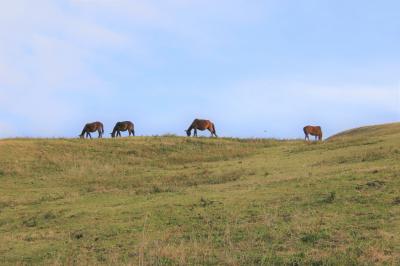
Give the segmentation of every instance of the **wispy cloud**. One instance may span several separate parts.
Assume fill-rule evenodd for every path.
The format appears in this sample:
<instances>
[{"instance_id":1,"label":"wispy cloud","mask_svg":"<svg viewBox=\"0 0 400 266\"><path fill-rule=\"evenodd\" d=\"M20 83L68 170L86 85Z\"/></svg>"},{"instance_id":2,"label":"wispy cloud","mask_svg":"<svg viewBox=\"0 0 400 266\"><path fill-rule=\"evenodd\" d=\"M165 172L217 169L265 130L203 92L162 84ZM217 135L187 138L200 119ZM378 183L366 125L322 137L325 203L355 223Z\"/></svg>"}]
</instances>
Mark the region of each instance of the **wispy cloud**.
<instances>
[{"instance_id":1,"label":"wispy cloud","mask_svg":"<svg viewBox=\"0 0 400 266\"><path fill-rule=\"evenodd\" d=\"M327 63L320 58L324 50L317 50L323 43L312 43L310 50L307 42L297 38L303 33L295 31L299 19L305 19L285 3L273 1L150 0L43 0L39 1L15 0L2 3L0 11L0 125L0 136L73 136L85 122L104 118L109 125L118 119L133 117L144 127L143 132L147 134L181 130L182 124L196 116L216 119L227 135L257 135L265 130L276 136L288 135L304 123L326 123L331 131L359 123L383 122L399 116L399 87L392 82L397 79L398 65L384 57L375 68L368 64L356 75L340 62ZM316 70L318 76L347 73L347 77L315 79L312 75ZM304 61L315 55L315 66ZM355 38L347 48L358 47ZM347 34L328 36L330 41ZM314 19L307 13L305 25ZM365 31L362 38L367 38L370 31ZM237 119L245 126L237 127ZM378 74L369 79L370 72ZM309 72L299 73L303 67ZM384 64L392 66L382 70ZM315 8L323 4L314 4Z\"/></svg>"},{"instance_id":2,"label":"wispy cloud","mask_svg":"<svg viewBox=\"0 0 400 266\"><path fill-rule=\"evenodd\" d=\"M40 5L31 1L11 1L3 4L0 13L0 36L3 40L0 44L0 100L1 108L11 116L18 118L14 122L19 130L2 130L1 136L8 136L7 132L13 132L19 135L26 135L26 128L36 132L38 136L53 135L59 135L68 128L67 121L76 120L90 107L94 105L90 101L101 103L112 91L103 79L92 67L89 59L105 49L117 49L127 41L124 36L105 27L94 21L75 13L66 11L55 1L41 1ZM1 128L11 128L11 126L3 123Z\"/></svg>"},{"instance_id":3,"label":"wispy cloud","mask_svg":"<svg viewBox=\"0 0 400 266\"><path fill-rule=\"evenodd\" d=\"M138 58L143 57L142 63L149 64L149 60L161 60L155 58L153 45L146 35L146 31L157 31L169 34L178 41L189 40L188 47L198 45L194 50L199 54L198 43L214 40L216 36L208 36L209 32L203 31L211 27L202 25L206 19L215 20L218 16L213 10L223 10L222 6L231 7L231 12L224 12L227 16L219 21L234 19L239 12L232 11L236 5L226 1L217 2L209 1L183 1L95 0L73 0L64 2L58 1L42 0L40 3L28 0L17 0L3 3L0 12L0 77L0 107L10 115L18 117L26 122L16 126L29 125L32 131L40 129L43 134L59 134L67 129L66 121L91 119L91 108L97 109L96 105L104 105L117 92L103 72L99 72L96 65L99 61L105 64L111 60L110 68L117 64L112 57L114 53L124 53L134 64L138 65ZM190 17L199 12L202 22ZM16 134L24 134L22 129ZM4 129L0 135L5 136Z\"/></svg>"}]
</instances>

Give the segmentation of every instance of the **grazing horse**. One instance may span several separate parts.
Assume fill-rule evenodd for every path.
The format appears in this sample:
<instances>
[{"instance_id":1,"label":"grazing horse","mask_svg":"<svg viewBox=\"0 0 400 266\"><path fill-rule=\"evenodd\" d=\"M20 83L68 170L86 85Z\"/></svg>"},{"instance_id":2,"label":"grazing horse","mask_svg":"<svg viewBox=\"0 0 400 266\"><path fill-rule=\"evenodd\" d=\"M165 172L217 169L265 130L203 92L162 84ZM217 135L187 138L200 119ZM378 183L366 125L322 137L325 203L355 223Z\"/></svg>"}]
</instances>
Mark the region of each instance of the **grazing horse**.
<instances>
[{"instance_id":1,"label":"grazing horse","mask_svg":"<svg viewBox=\"0 0 400 266\"><path fill-rule=\"evenodd\" d=\"M130 137L131 135L134 136L135 136L134 124L130 121L126 121L122 122L117 122L111 134L112 138L119 137L117 136L121 137L121 131L128 131Z\"/></svg>"},{"instance_id":2,"label":"grazing horse","mask_svg":"<svg viewBox=\"0 0 400 266\"><path fill-rule=\"evenodd\" d=\"M317 140L317 137L320 142L322 139L322 131L320 126L307 126L303 128L303 129L305 136L305 140L310 140L309 137L309 135L315 136L315 140Z\"/></svg>"},{"instance_id":3,"label":"grazing horse","mask_svg":"<svg viewBox=\"0 0 400 266\"><path fill-rule=\"evenodd\" d=\"M100 122L92 122L94 123L90 123L86 124L82 131L82 132L79 136L81 139L85 138L85 134L86 134L86 138L90 137L91 138L92 138L90 133L92 132L96 132L97 131L99 135L98 137L101 138L104 133L104 127L102 123Z\"/></svg>"},{"instance_id":4,"label":"grazing horse","mask_svg":"<svg viewBox=\"0 0 400 266\"><path fill-rule=\"evenodd\" d=\"M187 130L185 130L189 138L191 135L191 131L194 130L194 136L197 137L197 130L202 130L200 131L209 130L211 133L211 137L216 136L214 137L218 137L216 133L215 126L211 121L207 120L195 119Z\"/></svg>"}]
</instances>

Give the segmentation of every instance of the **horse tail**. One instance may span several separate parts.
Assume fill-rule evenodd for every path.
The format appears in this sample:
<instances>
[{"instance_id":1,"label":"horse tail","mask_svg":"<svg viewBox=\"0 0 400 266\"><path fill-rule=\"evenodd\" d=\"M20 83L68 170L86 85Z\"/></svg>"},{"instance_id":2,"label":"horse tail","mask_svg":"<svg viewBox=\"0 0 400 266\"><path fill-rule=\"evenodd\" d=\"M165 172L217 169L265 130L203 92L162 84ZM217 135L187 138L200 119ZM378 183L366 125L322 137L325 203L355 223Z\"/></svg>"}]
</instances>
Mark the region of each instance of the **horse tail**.
<instances>
[{"instance_id":1,"label":"horse tail","mask_svg":"<svg viewBox=\"0 0 400 266\"><path fill-rule=\"evenodd\" d=\"M214 135L217 137L218 137L216 131L215 125L216 124L212 123L212 127Z\"/></svg>"}]
</instances>

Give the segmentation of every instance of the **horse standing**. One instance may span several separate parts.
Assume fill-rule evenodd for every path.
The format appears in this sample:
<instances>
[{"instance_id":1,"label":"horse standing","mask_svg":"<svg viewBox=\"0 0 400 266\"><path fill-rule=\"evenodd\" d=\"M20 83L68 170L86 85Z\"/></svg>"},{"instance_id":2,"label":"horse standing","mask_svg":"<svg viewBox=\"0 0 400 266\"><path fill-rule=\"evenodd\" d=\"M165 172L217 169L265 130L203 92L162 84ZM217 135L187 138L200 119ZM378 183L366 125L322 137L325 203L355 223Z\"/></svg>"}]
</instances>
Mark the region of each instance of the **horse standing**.
<instances>
[{"instance_id":1,"label":"horse standing","mask_svg":"<svg viewBox=\"0 0 400 266\"><path fill-rule=\"evenodd\" d=\"M121 137L121 131L128 131L130 137L131 135L134 136L135 136L134 124L130 121L124 121L122 122L117 122L111 134L112 138L117 137Z\"/></svg>"},{"instance_id":2,"label":"horse standing","mask_svg":"<svg viewBox=\"0 0 400 266\"><path fill-rule=\"evenodd\" d=\"M309 135L315 136L315 139L316 141L318 137L319 142L320 141L322 140L322 131L320 126L307 126L303 128L303 129L305 136L305 140L310 140Z\"/></svg>"},{"instance_id":3,"label":"horse standing","mask_svg":"<svg viewBox=\"0 0 400 266\"><path fill-rule=\"evenodd\" d=\"M104 133L104 127L102 123L100 122L92 122L94 123L89 123L85 125L83 129L81 134L79 136L81 139L85 138L85 134L86 134L86 138L90 137L91 139L92 137L90 133L95 132L97 131L99 135L98 138L102 138L102 136Z\"/></svg>"},{"instance_id":4,"label":"horse standing","mask_svg":"<svg viewBox=\"0 0 400 266\"><path fill-rule=\"evenodd\" d=\"M214 137L218 137L216 133L215 124L208 120L196 119L195 119L187 130L185 130L189 138L191 135L191 131L194 130L194 136L197 137L197 130L202 130L200 131L209 130L211 133L211 137L216 136Z\"/></svg>"}]
</instances>

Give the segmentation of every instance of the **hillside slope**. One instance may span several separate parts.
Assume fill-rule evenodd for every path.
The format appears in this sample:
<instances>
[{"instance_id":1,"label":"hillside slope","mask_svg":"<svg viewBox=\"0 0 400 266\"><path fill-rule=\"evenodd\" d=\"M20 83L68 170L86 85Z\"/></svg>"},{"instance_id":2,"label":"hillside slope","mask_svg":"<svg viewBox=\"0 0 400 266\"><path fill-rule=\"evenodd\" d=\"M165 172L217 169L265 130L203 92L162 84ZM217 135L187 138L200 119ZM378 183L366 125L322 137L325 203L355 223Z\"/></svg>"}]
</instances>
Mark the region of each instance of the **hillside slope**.
<instances>
[{"instance_id":1,"label":"hillside slope","mask_svg":"<svg viewBox=\"0 0 400 266\"><path fill-rule=\"evenodd\" d=\"M400 134L400 123L392 123L390 124L378 125L368 126L352 129L336 134L335 135L330 137L329 140L335 140L349 138L368 138L377 136L380 137L390 135L396 135Z\"/></svg>"},{"instance_id":2,"label":"hillside slope","mask_svg":"<svg viewBox=\"0 0 400 266\"><path fill-rule=\"evenodd\" d=\"M0 264L54 264L203 265L279 265L283 264L302 265L400 264L400 133L397 125L385 125L372 134L368 129L347 134L345 138L336 137L327 142L308 144L302 141L293 141L189 138L171 137L146 137L94 140L48 139L13 139L0 141Z\"/></svg>"}]
</instances>

